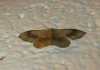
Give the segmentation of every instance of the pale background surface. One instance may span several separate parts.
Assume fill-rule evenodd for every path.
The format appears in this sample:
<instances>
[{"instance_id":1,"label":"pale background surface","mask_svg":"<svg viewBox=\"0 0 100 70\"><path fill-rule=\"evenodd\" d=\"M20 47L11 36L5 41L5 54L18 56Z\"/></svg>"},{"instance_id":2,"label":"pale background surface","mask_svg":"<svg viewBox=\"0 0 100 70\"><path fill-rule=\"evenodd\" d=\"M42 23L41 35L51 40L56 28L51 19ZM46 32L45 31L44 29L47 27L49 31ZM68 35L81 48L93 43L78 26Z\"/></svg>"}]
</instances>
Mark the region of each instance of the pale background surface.
<instances>
[{"instance_id":1,"label":"pale background surface","mask_svg":"<svg viewBox=\"0 0 100 70\"><path fill-rule=\"evenodd\" d=\"M0 60L0 70L100 70L100 0L8 0L0 0L0 59L3 58L3 60ZM23 32L29 30L34 29L32 30L45 29L48 28L58 28L56 29L65 28L74 28L82 30L88 33L83 37L82 38L77 40L71 41L72 43L70 46L70 47L62 49L55 46L49 46L42 49L37 49L34 47L33 47L32 43L25 42L18 38L18 35Z\"/></svg>"}]
</instances>

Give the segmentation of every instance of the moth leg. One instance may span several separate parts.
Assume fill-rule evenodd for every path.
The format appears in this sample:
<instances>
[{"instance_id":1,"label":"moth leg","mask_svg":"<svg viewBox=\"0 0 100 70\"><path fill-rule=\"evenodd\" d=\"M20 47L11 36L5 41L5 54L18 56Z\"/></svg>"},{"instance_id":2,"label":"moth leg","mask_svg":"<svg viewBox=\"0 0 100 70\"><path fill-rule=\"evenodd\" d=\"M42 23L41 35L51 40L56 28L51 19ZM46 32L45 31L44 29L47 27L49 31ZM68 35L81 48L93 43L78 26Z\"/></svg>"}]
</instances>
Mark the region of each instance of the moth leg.
<instances>
[{"instance_id":1,"label":"moth leg","mask_svg":"<svg viewBox=\"0 0 100 70\"><path fill-rule=\"evenodd\" d=\"M52 40L52 45L54 45L61 48L65 48L69 46L71 43L69 40L64 37L59 37L61 38L55 37L53 37Z\"/></svg>"},{"instance_id":2,"label":"moth leg","mask_svg":"<svg viewBox=\"0 0 100 70\"><path fill-rule=\"evenodd\" d=\"M50 45L51 41L51 39L49 38L39 38L34 42L33 46L34 44L34 48L35 47L40 49L46 46Z\"/></svg>"}]
</instances>

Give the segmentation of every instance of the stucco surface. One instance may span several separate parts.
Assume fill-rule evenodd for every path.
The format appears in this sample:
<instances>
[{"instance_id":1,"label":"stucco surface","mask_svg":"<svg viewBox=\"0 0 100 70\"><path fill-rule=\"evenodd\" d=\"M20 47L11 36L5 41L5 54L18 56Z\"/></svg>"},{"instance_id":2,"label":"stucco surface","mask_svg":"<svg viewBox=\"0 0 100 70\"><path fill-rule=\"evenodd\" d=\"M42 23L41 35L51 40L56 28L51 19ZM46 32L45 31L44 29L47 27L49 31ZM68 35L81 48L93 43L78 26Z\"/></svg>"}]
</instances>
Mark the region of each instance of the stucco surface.
<instances>
[{"instance_id":1,"label":"stucco surface","mask_svg":"<svg viewBox=\"0 0 100 70\"><path fill-rule=\"evenodd\" d=\"M100 70L100 0L0 0L0 70ZM82 30L86 32L86 35L80 39L75 40L71 41L71 45L69 47L65 48L59 48L55 46L48 46L42 49L38 49L34 47L32 43L25 42L18 38L18 35L23 32L29 30L35 30L46 29L48 28L54 28L58 29L63 28L61 29L69 28L73 28Z\"/></svg>"}]
</instances>

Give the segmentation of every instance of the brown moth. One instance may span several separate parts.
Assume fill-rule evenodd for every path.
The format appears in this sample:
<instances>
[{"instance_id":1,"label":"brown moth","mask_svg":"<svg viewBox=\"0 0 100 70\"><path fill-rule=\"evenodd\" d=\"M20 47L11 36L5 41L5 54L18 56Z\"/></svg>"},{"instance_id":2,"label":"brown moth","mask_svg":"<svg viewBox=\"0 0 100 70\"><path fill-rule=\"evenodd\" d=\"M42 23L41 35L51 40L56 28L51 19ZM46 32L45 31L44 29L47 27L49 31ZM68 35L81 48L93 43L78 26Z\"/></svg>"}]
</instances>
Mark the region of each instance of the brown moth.
<instances>
[{"instance_id":1,"label":"brown moth","mask_svg":"<svg viewBox=\"0 0 100 70\"><path fill-rule=\"evenodd\" d=\"M57 29L49 28L51 29L41 30L31 30L24 32L19 35L19 39L20 38L25 41L28 42L33 43L34 47L38 48L42 48L49 45L53 45L57 46L61 48L65 48L69 46L71 43L69 39L73 40L78 39L82 37L86 34L86 32L76 29Z\"/></svg>"}]
</instances>

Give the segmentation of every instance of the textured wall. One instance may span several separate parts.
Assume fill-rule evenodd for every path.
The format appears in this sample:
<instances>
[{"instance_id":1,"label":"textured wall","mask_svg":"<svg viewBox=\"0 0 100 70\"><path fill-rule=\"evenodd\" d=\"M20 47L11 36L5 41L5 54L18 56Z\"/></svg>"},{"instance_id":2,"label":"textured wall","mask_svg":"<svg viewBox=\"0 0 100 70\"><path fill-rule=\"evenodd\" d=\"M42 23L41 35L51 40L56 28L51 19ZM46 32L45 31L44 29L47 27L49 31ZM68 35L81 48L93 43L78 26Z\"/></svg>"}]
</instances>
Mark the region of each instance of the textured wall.
<instances>
[{"instance_id":1,"label":"textured wall","mask_svg":"<svg viewBox=\"0 0 100 70\"><path fill-rule=\"evenodd\" d=\"M3 1L0 0L0 70L100 70L100 0L8 0L10 1L2 0ZM49 46L42 49L36 49L33 45L32 43L25 42L18 38L18 35L24 31L33 29L34 30L45 29L48 28L58 28L56 29L65 28L74 28L82 30L86 32L87 34L83 37L80 39L72 41L71 45L67 48L62 49L55 46Z\"/></svg>"}]
</instances>

